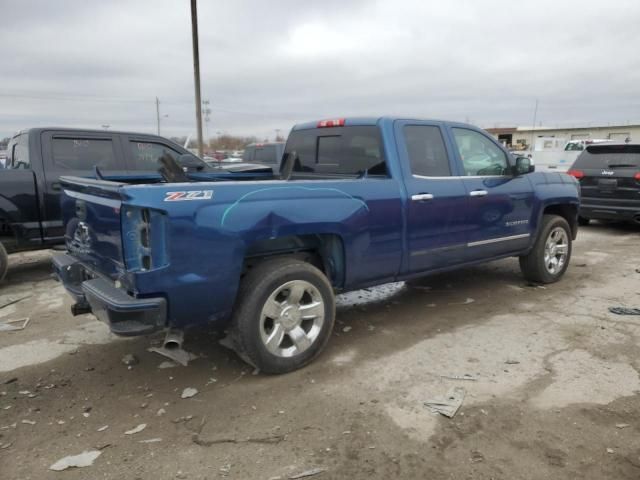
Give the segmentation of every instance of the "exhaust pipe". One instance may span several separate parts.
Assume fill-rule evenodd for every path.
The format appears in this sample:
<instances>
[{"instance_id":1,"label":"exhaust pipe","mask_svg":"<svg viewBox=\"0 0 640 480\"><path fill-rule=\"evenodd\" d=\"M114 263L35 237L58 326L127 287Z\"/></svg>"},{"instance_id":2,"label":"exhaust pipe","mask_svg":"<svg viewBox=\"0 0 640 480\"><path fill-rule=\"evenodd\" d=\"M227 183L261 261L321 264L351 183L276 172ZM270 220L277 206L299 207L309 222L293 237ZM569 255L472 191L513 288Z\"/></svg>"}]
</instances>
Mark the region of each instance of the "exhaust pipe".
<instances>
[{"instance_id":1,"label":"exhaust pipe","mask_svg":"<svg viewBox=\"0 0 640 480\"><path fill-rule=\"evenodd\" d=\"M182 345L184 340L184 331L180 330L169 329L166 334L165 339L163 344L163 348L170 350L178 350L182 349Z\"/></svg>"}]
</instances>

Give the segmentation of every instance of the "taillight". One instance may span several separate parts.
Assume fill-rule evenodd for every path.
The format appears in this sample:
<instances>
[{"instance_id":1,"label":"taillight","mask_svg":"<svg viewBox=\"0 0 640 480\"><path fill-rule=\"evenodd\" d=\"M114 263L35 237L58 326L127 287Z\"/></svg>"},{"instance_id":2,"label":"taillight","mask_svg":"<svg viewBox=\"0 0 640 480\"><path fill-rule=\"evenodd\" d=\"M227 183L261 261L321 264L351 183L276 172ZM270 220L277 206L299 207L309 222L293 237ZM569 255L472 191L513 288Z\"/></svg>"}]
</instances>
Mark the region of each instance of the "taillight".
<instances>
[{"instance_id":1,"label":"taillight","mask_svg":"<svg viewBox=\"0 0 640 480\"><path fill-rule=\"evenodd\" d=\"M640 172L639 172L634 175L634 179L637 181L640 181Z\"/></svg>"},{"instance_id":2,"label":"taillight","mask_svg":"<svg viewBox=\"0 0 640 480\"><path fill-rule=\"evenodd\" d=\"M584 172L580 170L576 170L572 169L573 170L570 170L566 173L574 177L579 180L583 178L584 176Z\"/></svg>"},{"instance_id":3,"label":"taillight","mask_svg":"<svg viewBox=\"0 0 640 480\"><path fill-rule=\"evenodd\" d=\"M122 236L125 265L128 271L148 271L168 265L168 255L166 241L167 218L164 213L153 209L125 206L122 210Z\"/></svg>"},{"instance_id":4,"label":"taillight","mask_svg":"<svg viewBox=\"0 0 640 480\"><path fill-rule=\"evenodd\" d=\"M317 127L318 128L339 127L341 127L345 125L345 119L343 118L339 118L341 119L337 119L323 120L318 122Z\"/></svg>"}]
</instances>

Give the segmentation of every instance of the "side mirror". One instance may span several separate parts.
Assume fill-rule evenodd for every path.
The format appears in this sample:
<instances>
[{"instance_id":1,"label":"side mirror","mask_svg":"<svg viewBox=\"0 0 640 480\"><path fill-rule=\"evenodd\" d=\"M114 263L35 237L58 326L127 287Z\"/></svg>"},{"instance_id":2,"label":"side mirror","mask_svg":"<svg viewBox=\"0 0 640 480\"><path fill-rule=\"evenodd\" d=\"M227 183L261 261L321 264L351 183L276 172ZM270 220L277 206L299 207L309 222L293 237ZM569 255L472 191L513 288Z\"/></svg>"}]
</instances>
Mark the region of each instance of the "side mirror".
<instances>
[{"instance_id":1,"label":"side mirror","mask_svg":"<svg viewBox=\"0 0 640 480\"><path fill-rule=\"evenodd\" d=\"M514 170L514 174L519 175L535 172L535 166L532 159L528 157L520 156L516 158Z\"/></svg>"}]
</instances>

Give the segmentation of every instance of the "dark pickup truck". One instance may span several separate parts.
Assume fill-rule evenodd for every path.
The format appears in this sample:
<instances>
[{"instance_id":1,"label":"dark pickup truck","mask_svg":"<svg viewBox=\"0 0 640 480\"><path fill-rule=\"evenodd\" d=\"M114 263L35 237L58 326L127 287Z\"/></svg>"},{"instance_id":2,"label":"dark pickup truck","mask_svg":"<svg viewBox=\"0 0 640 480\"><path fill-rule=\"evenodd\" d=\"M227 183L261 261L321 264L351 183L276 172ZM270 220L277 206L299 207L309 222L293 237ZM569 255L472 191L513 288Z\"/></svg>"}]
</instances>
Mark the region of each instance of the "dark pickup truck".
<instances>
[{"instance_id":1,"label":"dark pickup truck","mask_svg":"<svg viewBox=\"0 0 640 480\"><path fill-rule=\"evenodd\" d=\"M8 145L6 168L0 169L0 281L7 272L8 253L47 248L64 243L64 234L60 204L61 185L59 179L62 174L94 178L96 165L108 179L137 178L141 181L159 178L157 159L166 152L195 171L208 168L205 163L177 144L167 139L154 135L109 131L50 128L32 128L15 134Z\"/></svg>"},{"instance_id":2,"label":"dark pickup truck","mask_svg":"<svg viewBox=\"0 0 640 480\"><path fill-rule=\"evenodd\" d=\"M569 265L572 243L576 235L579 204L578 182L568 174L534 172L529 158L514 158L486 132L466 124L386 117L328 120L295 126L288 139L279 174L265 180L227 181L222 178L139 185L135 178L119 182L63 177L63 205L68 253L54 256L54 270L76 301L75 313L92 312L120 335L140 335L163 329L180 329L209 322L229 330L231 342L241 357L265 372L282 373L301 367L317 356L330 337L335 317L334 293L402 280L507 257L519 257L522 273L531 281L549 283L559 280Z\"/></svg>"}]
</instances>

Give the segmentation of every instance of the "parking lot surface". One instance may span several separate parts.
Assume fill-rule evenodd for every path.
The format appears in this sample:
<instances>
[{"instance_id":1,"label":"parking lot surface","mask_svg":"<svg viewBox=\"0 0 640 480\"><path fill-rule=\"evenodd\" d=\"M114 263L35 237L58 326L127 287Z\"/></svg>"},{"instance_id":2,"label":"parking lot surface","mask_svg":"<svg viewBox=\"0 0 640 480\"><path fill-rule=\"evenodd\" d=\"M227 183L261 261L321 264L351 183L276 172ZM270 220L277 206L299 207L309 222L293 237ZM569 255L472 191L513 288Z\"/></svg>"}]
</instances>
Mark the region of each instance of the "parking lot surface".
<instances>
[{"instance_id":1,"label":"parking lot surface","mask_svg":"<svg viewBox=\"0 0 640 480\"><path fill-rule=\"evenodd\" d=\"M25 330L0 333L0 479L94 478L285 479L316 469L313 478L537 479L541 478L640 479L640 316L620 316L608 312L610 306L640 307L640 228L597 223L580 230L568 272L559 283L543 287L527 284L521 277L516 258L431 277L410 285L392 284L339 296L336 328L325 352L310 366L285 376L267 376L254 371L218 343L221 334L211 331L188 332L185 348L199 356L188 367L174 366L147 348L162 341L162 336L127 339L115 338L90 315L71 317L69 297L50 276L49 252L15 255L8 281L0 289L0 305L22 297L22 301L0 309L0 321L30 317ZM442 396L457 386L465 390L463 403L453 419L431 412L423 403ZM54 473L48 468L60 458L89 450L102 452L91 466ZM181 398L186 388L197 389L195 396ZM125 355L134 355L134 365L123 364Z\"/></svg>"}]
</instances>

